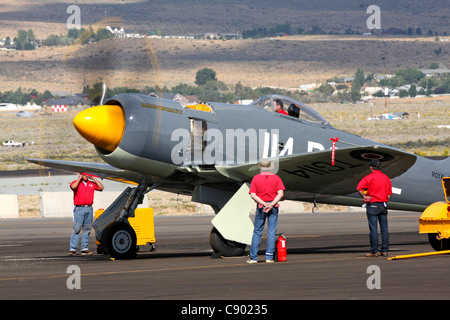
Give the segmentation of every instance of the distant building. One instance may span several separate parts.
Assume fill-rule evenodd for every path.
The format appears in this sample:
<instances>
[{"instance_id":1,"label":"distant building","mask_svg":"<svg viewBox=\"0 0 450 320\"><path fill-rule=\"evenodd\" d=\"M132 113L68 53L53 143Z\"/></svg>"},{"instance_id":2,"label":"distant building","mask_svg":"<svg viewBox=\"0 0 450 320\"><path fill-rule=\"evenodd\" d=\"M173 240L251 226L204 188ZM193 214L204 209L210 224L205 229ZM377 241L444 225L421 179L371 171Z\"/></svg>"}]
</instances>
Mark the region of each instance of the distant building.
<instances>
[{"instance_id":1,"label":"distant building","mask_svg":"<svg viewBox=\"0 0 450 320\"><path fill-rule=\"evenodd\" d=\"M412 85L404 85L393 89L389 91L389 95L392 96L397 96L399 95L401 90L408 91L410 90L411 86ZM416 86L416 92L418 92L425 89L421 88L423 87L418 86Z\"/></svg>"},{"instance_id":2,"label":"distant building","mask_svg":"<svg viewBox=\"0 0 450 320\"><path fill-rule=\"evenodd\" d=\"M92 106L96 104L88 100L78 96L68 96L66 97L50 100L49 100L43 103L45 105L52 108L52 112L63 112L68 110L68 108L73 107L88 106Z\"/></svg>"},{"instance_id":3,"label":"distant building","mask_svg":"<svg viewBox=\"0 0 450 320\"><path fill-rule=\"evenodd\" d=\"M370 87L369 86L361 88L363 94L364 93L365 93L369 95L372 95L381 90L382 92L383 90L383 88L381 87Z\"/></svg>"},{"instance_id":4,"label":"distant building","mask_svg":"<svg viewBox=\"0 0 450 320\"><path fill-rule=\"evenodd\" d=\"M107 26L106 29L111 32L111 33L115 35L115 37L120 38L125 37L126 35L125 31L122 26L121 28L116 27L112 28L109 26Z\"/></svg>"},{"instance_id":5,"label":"distant building","mask_svg":"<svg viewBox=\"0 0 450 320\"><path fill-rule=\"evenodd\" d=\"M113 27L107 26L106 29L112 33L116 38L143 38L146 36L135 33L129 33L124 30L123 27Z\"/></svg>"},{"instance_id":6,"label":"distant building","mask_svg":"<svg viewBox=\"0 0 450 320\"><path fill-rule=\"evenodd\" d=\"M310 84L304 84L299 86L299 89L307 92L311 92L314 89L320 87L320 84L312 83Z\"/></svg>"},{"instance_id":7,"label":"distant building","mask_svg":"<svg viewBox=\"0 0 450 320\"><path fill-rule=\"evenodd\" d=\"M419 69L419 71L420 71L427 76L439 76L443 75L450 74L450 69L444 68L440 68L436 69Z\"/></svg>"}]
</instances>

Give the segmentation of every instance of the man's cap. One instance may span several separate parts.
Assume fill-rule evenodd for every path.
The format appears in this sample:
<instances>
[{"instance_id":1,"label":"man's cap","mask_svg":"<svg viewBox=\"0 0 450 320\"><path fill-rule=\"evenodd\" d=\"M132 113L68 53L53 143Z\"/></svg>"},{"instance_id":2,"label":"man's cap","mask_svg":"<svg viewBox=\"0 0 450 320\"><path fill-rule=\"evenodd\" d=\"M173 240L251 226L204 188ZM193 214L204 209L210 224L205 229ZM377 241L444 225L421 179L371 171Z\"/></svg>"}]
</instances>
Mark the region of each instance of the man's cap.
<instances>
[{"instance_id":1,"label":"man's cap","mask_svg":"<svg viewBox=\"0 0 450 320\"><path fill-rule=\"evenodd\" d=\"M264 159L261 160L259 165L262 171L263 170L270 170L274 167L272 163L269 159L264 158Z\"/></svg>"},{"instance_id":2,"label":"man's cap","mask_svg":"<svg viewBox=\"0 0 450 320\"><path fill-rule=\"evenodd\" d=\"M380 161L377 159L373 159L369 162L369 166L375 168L380 168Z\"/></svg>"}]
</instances>

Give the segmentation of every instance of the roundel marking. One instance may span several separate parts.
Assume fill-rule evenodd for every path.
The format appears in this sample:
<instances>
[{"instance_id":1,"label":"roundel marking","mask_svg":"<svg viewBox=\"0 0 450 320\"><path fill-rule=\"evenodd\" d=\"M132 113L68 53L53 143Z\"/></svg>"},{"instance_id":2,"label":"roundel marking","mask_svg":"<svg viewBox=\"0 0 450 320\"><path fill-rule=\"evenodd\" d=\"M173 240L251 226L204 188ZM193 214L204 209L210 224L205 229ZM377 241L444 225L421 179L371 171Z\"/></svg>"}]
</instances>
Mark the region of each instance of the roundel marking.
<instances>
[{"instance_id":1,"label":"roundel marking","mask_svg":"<svg viewBox=\"0 0 450 320\"><path fill-rule=\"evenodd\" d=\"M349 153L352 158L363 161L369 161L373 159L377 159L381 161L381 162L385 161L389 161L394 159L394 156L391 155L383 152L381 152L370 150L355 150Z\"/></svg>"}]
</instances>

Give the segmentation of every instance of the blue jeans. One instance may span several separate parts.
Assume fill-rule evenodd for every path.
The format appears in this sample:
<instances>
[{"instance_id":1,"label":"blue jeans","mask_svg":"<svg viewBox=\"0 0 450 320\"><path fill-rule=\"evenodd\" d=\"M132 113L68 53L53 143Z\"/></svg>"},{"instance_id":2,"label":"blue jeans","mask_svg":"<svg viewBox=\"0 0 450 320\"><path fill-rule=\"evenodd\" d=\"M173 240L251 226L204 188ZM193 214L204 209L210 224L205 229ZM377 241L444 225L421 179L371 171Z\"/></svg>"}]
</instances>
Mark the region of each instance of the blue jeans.
<instances>
[{"instance_id":1,"label":"blue jeans","mask_svg":"<svg viewBox=\"0 0 450 320\"><path fill-rule=\"evenodd\" d=\"M266 250L265 256L267 260L273 260L273 256L275 248L276 234L277 225L278 217L278 207L274 207L270 212L264 213L263 208L259 208L257 206L255 218L254 223L254 230L251 244L250 253L250 260L257 260L257 256L261 240L261 236L264 229L265 221L267 217L268 223L268 234Z\"/></svg>"},{"instance_id":2,"label":"blue jeans","mask_svg":"<svg viewBox=\"0 0 450 320\"><path fill-rule=\"evenodd\" d=\"M367 206L366 210L369 227L370 235L370 242L371 246L370 251L372 253L378 253L378 233L377 226L379 221L382 240L381 249L382 252L389 252L389 243L388 222L387 218L388 212L387 208L383 207L383 203L371 203Z\"/></svg>"},{"instance_id":3,"label":"blue jeans","mask_svg":"<svg viewBox=\"0 0 450 320\"><path fill-rule=\"evenodd\" d=\"M81 242L81 251L85 251L88 250L88 244L90 232L91 232L93 216L93 210L92 206L88 207L83 207L75 206L73 213L73 231L71 235L70 244L70 251L74 251L76 252L78 245L80 234L82 231Z\"/></svg>"}]
</instances>

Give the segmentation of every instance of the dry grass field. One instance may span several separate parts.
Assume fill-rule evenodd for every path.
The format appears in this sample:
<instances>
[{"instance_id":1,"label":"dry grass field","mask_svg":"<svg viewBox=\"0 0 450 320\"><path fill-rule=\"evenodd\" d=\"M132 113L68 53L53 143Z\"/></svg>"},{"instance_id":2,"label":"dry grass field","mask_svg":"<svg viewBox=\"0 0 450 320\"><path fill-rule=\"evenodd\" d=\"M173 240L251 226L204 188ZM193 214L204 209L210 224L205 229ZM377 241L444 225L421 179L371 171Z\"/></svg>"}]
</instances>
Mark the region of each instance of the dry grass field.
<instances>
[{"instance_id":1,"label":"dry grass field","mask_svg":"<svg viewBox=\"0 0 450 320\"><path fill-rule=\"evenodd\" d=\"M94 161L98 158L91 146L80 136L71 122L76 111L72 111L64 114L42 115L32 118L20 118L15 116L15 113L3 112L0 116L0 141L12 140L28 144L23 147L0 147L0 170L12 170L30 168L25 158L38 158L69 159L83 161Z\"/></svg>"},{"instance_id":2,"label":"dry grass field","mask_svg":"<svg viewBox=\"0 0 450 320\"><path fill-rule=\"evenodd\" d=\"M378 120L366 121L370 117L384 114L385 104L385 99L375 99L373 103L359 104L310 104L331 122L335 128L339 129L413 153L425 156L450 156L450 128L438 128L439 125L450 125L450 97L440 97L438 98L394 99L389 100L386 109L387 113L406 112L410 114L410 118L398 120Z\"/></svg>"},{"instance_id":3,"label":"dry grass field","mask_svg":"<svg viewBox=\"0 0 450 320\"><path fill-rule=\"evenodd\" d=\"M334 127L376 141L397 147L408 152L431 156L441 156L449 153L450 143L450 129L442 128L437 128L437 125L450 125L449 111L450 107L450 97L441 98L405 99L390 100L386 112L409 112L410 119L377 121L368 121L366 118L384 113L385 103L383 99L374 100L373 104L349 104L323 103L309 104L327 118ZM39 115L33 118L17 118L14 113L0 113L0 141L11 140L28 143L25 147L0 147L0 170L10 170L23 169L37 166L27 163L26 158L46 158L93 162L98 161L98 157L93 147L78 134L72 124L73 117L80 110L73 110L66 113L61 113L50 115ZM419 112L420 118L416 117Z\"/></svg>"}]
</instances>

